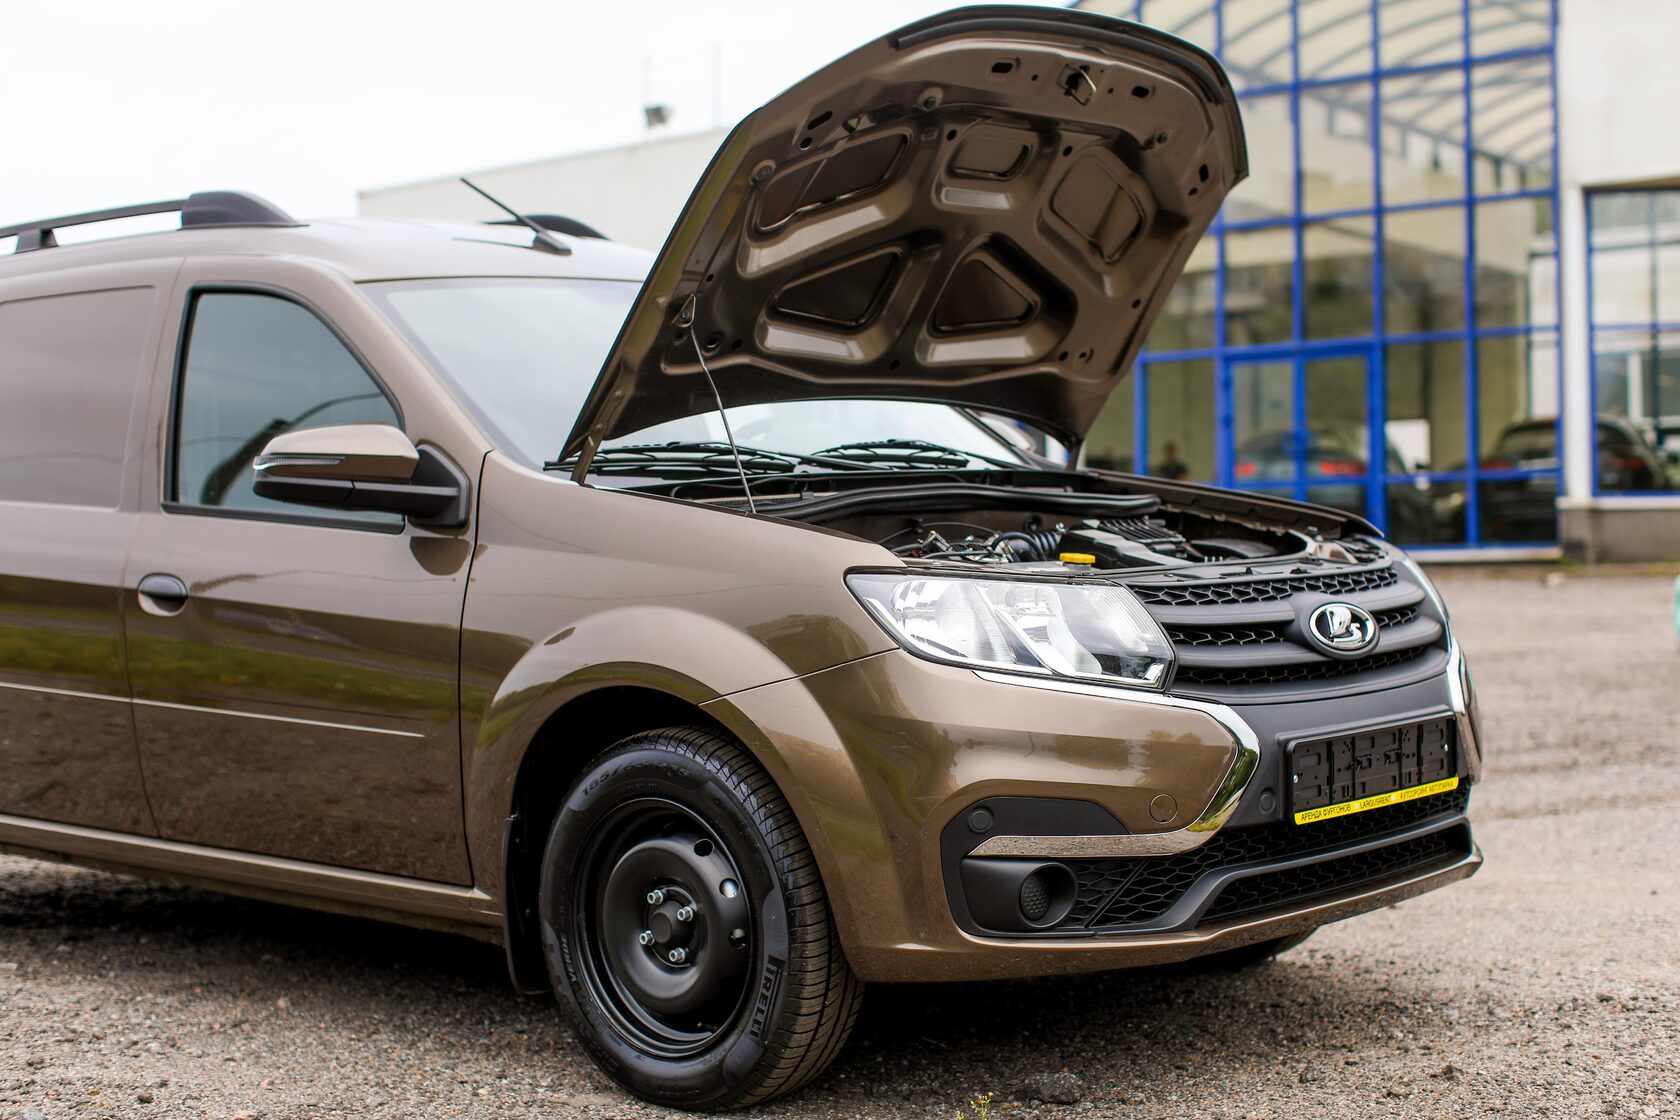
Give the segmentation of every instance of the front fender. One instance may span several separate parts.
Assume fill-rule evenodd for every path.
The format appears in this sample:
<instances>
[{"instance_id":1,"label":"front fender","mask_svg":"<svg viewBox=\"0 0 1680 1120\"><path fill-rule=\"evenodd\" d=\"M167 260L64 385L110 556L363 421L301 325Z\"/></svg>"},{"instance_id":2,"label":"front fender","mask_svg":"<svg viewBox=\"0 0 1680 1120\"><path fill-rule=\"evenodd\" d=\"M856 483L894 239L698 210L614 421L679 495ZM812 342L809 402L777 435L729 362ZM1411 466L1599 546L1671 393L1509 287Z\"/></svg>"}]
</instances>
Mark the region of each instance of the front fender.
<instances>
[{"instance_id":1,"label":"front fender","mask_svg":"<svg viewBox=\"0 0 1680 1120\"><path fill-rule=\"evenodd\" d=\"M847 567L881 564L888 553L868 542L795 524L644 495L579 486L521 468L492 453L486 460L480 490L479 532L461 627L461 733L467 842L477 887L499 899L502 835L526 752L544 725L568 704L603 687L640 687L697 707L722 696L824 669L896 647L844 585Z\"/></svg>"}]
</instances>

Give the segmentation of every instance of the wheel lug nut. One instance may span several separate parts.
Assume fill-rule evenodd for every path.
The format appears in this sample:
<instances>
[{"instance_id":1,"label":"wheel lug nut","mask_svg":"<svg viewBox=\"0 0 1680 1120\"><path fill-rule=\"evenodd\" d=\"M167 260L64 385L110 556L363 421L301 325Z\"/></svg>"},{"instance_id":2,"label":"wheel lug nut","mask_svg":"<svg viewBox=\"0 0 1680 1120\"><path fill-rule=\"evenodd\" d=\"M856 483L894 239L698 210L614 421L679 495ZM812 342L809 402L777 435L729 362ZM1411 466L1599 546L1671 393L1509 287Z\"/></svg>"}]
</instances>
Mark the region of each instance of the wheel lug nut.
<instances>
[{"instance_id":1,"label":"wheel lug nut","mask_svg":"<svg viewBox=\"0 0 1680 1120\"><path fill-rule=\"evenodd\" d=\"M681 947L677 947L670 950L667 955L669 962L673 964L682 964L687 958L687 950Z\"/></svg>"},{"instance_id":2,"label":"wheel lug nut","mask_svg":"<svg viewBox=\"0 0 1680 1120\"><path fill-rule=\"evenodd\" d=\"M650 905L660 905L665 899L665 894L663 890L659 889L655 889L646 894L646 902Z\"/></svg>"},{"instance_id":3,"label":"wheel lug nut","mask_svg":"<svg viewBox=\"0 0 1680 1120\"><path fill-rule=\"evenodd\" d=\"M694 906L684 906L677 910L676 915L677 920L684 922L688 922L694 919L697 912Z\"/></svg>"},{"instance_id":4,"label":"wheel lug nut","mask_svg":"<svg viewBox=\"0 0 1680 1120\"><path fill-rule=\"evenodd\" d=\"M651 945L655 940L654 934L649 930L644 930L638 935L638 939L641 945L646 946Z\"/></svg>"}]
</instances>

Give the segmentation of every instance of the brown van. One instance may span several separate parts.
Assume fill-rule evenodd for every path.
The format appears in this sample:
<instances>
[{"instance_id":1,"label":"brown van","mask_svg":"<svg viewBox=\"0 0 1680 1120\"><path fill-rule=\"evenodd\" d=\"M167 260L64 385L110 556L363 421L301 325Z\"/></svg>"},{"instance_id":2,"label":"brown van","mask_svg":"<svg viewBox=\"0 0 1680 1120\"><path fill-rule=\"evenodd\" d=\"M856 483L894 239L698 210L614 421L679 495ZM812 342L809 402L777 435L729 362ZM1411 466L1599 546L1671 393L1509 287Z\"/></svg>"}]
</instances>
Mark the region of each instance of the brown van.
<instances>
[{"instance_id":1,"label":"brown van","mask_svg":"<svg viewBox=\"0 0 1680 1120\"><path fill-rule=\"evenodd\" d=\"M1481 863L1464 814L1481 762L1472 686L1441 601L1419 568L1352 514L1253 494L1077 467L1081 437L1135 357L1185 260L1247 164L1235 97L1213 58L1159 32L1079 11L984 7L929 18L846 56L751 115L728 137L661 253L651 260L562 218L481 225L298 220L233 191L18 226L0 278L0 847L8 851L465 932L502 943L517 987L556 995L585 1047L613 1078L647 1099L692 1109L737 1107L798 1089L835 1057L855 1019L865 981L971 980L1276 954L1326 924L1470 876ZM179 209L180 230L59 246L54 232L80 222Z\"/></svg>"}]
</instances>

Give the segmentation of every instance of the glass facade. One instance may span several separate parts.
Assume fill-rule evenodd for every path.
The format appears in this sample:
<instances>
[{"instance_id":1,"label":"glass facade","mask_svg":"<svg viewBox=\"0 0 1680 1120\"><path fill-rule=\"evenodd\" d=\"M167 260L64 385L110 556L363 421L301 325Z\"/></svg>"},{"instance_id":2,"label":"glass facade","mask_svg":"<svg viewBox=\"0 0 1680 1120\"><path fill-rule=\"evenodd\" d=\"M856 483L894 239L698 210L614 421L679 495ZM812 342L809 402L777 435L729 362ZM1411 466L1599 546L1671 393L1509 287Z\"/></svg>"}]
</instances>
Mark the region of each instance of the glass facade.
<instances>
[{"instance_id":1,"label":"glass facade","mask_svg":"<svg viewBox=\"0 0 1680 1120\"><path fill-rule=\"evenodd\" d=\"M1595 493L1642 494L1680 491L1680 278L1680 190L1596 191L1588 198L1592 379L1595 414Z\"/></svg>"},{"instance_id":2,"label":"glass facade","mask_svg":"<svg viewBox=\"0 0 1680 1120\"><path fill-rule=\"evenodd\" d=\"M1555 232L1554 0L1096 0L1083 6L1152 25L1202 45L1222 59L1241 98L1251 165L1170 298L1132 377L1110 403L1087 444L1091 462L1297 497L1360 512L1403 544L1445 547L1545 544L1557 540L1559 353ZM1627 396L1619 415L1680 426L1680 191L1671 228L1654 215L1639 233L1647 260L1675 258L1673 284L1647 293L1639 339L1617 335L1621 365L1602 334L1600 392ZM1672 323L1673 366L1658 356L1669 335Z\"/></svg>"}]
</instances>

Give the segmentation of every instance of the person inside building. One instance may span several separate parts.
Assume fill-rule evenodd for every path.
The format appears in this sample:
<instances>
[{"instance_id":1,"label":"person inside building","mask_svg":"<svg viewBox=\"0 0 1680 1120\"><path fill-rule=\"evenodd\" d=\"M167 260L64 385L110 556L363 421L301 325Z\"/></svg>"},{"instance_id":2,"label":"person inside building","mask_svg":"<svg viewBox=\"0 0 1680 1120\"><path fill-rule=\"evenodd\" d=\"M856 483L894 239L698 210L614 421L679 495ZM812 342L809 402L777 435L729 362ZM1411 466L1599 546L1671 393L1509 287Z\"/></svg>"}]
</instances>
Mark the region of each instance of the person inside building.
<instances>
[{"instance_id":1,"label":"person inside building","mask_svg":"<svg viewBox=\"0 0 1680 1120\"><path fill-rule=\"evenodd\" d=\"M1180 459L1177 443L1167 441L1162 448L1162 457L1153 472L1158 477L1175 481L1185 480L1190 474L1187 465Z\"/></svg>"}]
</instances>

